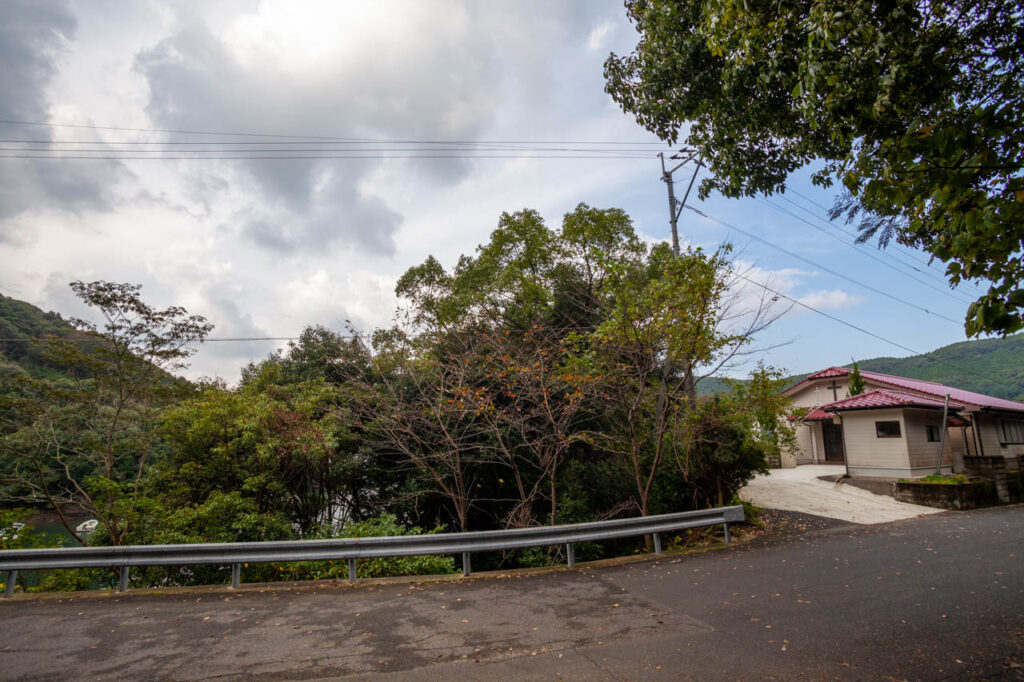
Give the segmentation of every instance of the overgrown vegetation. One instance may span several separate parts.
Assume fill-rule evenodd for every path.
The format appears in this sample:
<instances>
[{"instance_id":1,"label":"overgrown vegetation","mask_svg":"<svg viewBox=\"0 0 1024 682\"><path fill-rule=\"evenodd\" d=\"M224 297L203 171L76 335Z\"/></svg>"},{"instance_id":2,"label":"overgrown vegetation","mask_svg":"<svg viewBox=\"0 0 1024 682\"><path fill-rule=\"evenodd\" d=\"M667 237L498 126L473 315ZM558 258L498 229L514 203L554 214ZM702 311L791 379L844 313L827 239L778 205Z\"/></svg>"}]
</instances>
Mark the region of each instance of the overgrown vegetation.
<instances>
[{"instance_id":1,"label":"overgrown vegetation","mask_svg":"<svg viewBox=\"0 0 1024 682\"><path fill-rule=\"evenodd\" d=\"M900 482L908 482L941 485L958 485L968 483L967 477L961 474L952 474L948 475L940 474L934 474L917 479L899 479Z\"/></svg>"},{"instance_id":2,"label":"overgrown vegetation","mask_svg":"<svg viewBox=\"0 0 1024 682\"><path fill-rule=\"evenodd\" d=\"M363 336L310 327L290 348L244 368L239 386L193 385L173 377L211 326L179 308L156 310L142 302L138 286L75 282L76 293L107 320L100 330L73 320L75 331L38 340L38 357L56 376L26 374L2 398L4 495L61 510L73 502L102 522L88 544L183 543L339 537L521 527L675 511L724 504L793 437L778 391L783 377L774 368L758 367L748 380L715 397L697 397L700 382L745 354L755 334L774 319L770 300L738 296L730 287L728 249L674 253L665 245L648 246L638 239L625 213L580 205L553 230L532 210L503 214L488 243L447 271L432 257L402 276L396 290L406 303L394 327ZM132 585L179 585L225 581L228 566L133 570ZM347 573L347 566L318 561L310 564L246 566L244 580L331 578ZM415 557L360 562L360 575L443 573L455 570L450 557ZM560 558L542 548L475 558L475 566L542 565ZM60 576L63 587L113 583L112 572L92 571ZM633 540L580 546L580 559L636 548Z\"/></svg>"}]
</instances>

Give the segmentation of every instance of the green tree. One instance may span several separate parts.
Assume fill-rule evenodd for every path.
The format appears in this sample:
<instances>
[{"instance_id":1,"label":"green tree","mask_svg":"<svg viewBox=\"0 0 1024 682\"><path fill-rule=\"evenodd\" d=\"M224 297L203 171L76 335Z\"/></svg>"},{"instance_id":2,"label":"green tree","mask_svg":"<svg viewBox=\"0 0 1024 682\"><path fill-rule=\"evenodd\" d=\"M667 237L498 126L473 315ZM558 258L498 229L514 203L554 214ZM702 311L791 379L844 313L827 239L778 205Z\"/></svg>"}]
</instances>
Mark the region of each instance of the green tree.
<instances>
[{"instance_id":1,"label":"green tree","mask_svg":"<svg viewBox=\"0 0 1024 682\"><path fill-rule=\"evenodd\" d=\"M358 433L353 431L344 388L319 378L293 383L282 382L282 367L274 360L262 364L236 391L219 386L209 387L201 396L183 402L166 412L161 432L170 450L153 475L150 488L167 506L189 508L208 504L216 495L238 494L259 514L279 514L305 535L340 518L362 518L375 511L373 498L384 491L367 477L373 458Z\"/></svg>"},{"instance_id":2,"label":"green tree","mask_svg":"<svg viewBox=\"0 0 1024 682\"><path fill-rule=\"evenodd\" d=\"M644 261L613 269L609 288L612 302L601 325L591 334L595 361L605 379L603 390L609 427L594 435L600 445L622 461L624 471L635 482L637 510L643 515L651 514L651 498L679 419L695 407L692 388L698 367L713 367L718 359L750 341L748 335L732 333L722 323L722 311L730 268L725 256L727 249L709 255L697 248L682 255L675 255L665 242L652 248Z\"/></svg>"},{"instance_id":3,"label":"green tree","mask_svg":"<svg viewBox=\"0 0 1024 682\"><path fill-rule=\"evenodd\" d=\"M463 256L450 274L432 257L401 277L395 292L408 301L409 335L392 334L376 355L392 365L378 383L389 409L378 422L381 438L424 474L423 488L436 490L453 510L452 526L465 528L474 509L506 526L528 526L542 518L554 524L559 519L559 472L572 447L585 439L581 425L589 409L583 396L594 394L595 384L589 368L574 360L583 347L577 340L599 324L609 302L608 277L614 264L642 258L645 251L627 215L619 209L596 209L582 203L564 217L560 231L550 229L534 209L502 214L492 237L471 256Z\"/></svg>"},{"instance_id":4,"label":"green tree","mask_svg":"<svg viewBox=\"0 0 1024 682\"><path fill-rule=\"evenodd\" d=\"M44 343L47 362L64 370L70 378L57 382L26 377L21 395L8 400L3 413L7 423L0 444L8 461L3 480L23 486L27 501L50 503L70 533L75 533L64 514L64 505L80 505L100 521L113 544L121 544L128 533L135 503L143 496L142 485L147 466L154 462L157 442L156 430L161 411L192 391L191 384L172 375L188 366L186 362L213 327L203 317L190 315L182 307L155 309L141 300L140 285L77 281L70 284L77 296L103 319L101 328L86 320L69 320L82 334L49 338Z\"/></svg>"},{"instance_id":5,"label":"green tree","mask_svg":"<svg viewBox=\"0 0 1024 682\"><path fill-rule=\"evenodd\" d=\"M969 335L1024 329L1024 261L1021 256L1024 221L1024 64L1022 55L1024 16L1015 0L933 0L880 3L869 0L626 0L627 11L641 36L634 52L622 57L612 54L605 65L608 93L646 128L673 144L681 138L699 151L712 173L699 187L703 197L715 188L730 197L784 191L789 173L810 163L823 162L812 178L825 187L839 181L845 191L832 212L859 221L862 241L876 237L883 246L891 240L923 249L946 264L949 281L988 280L990 290L969 306L964 324Z\"/></svg>"},{"instance_id":6,"label":"green tree","mask_svg":"<svg viewBox=\"0 0 1024 682\"><path fill-rule=\"evenodd\" d=\"M848 392L849 396L861 395L865 389L864 379L860 373L857 363L853 361L853 367L849 375L849 383Z\"/></svg>"}]
</instances>

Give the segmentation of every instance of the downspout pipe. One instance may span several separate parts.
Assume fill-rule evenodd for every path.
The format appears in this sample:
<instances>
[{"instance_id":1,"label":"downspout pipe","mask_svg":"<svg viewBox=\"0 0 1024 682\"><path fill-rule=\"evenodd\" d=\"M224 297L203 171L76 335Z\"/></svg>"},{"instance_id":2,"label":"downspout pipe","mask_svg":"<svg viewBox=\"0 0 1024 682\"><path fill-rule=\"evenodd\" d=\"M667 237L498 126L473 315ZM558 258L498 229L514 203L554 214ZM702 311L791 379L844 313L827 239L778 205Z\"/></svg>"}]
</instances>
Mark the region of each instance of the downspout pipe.
<instances>
[{"instance_id":1,"label":"downspout pipe","mask_svg":"<svg viewBox=\"0 0 1024 682\"><path fill-rule=\"evenodd\" d=\"M979 413L976 412L971 414L971 424L973 437L976 443L976 456L984 456L983 441L980 432L978 421Z\"/></svg>"},{"instance_id":2,"label":"downspout pipe","mask_svg":"<svg viewBox=\"0 0 1024 682\"><path fill-rule=\"evenodd\" d=\"M839 418L842 440L842 446L845 470L846 470L846 478L850 477L849 465L846 445L845 430L841 414L836 413Z\"/></svg>"},{"instance_id":3,"label":"downspout pipe","mask_svg":"<svg viewBox=\"0 0 1024 682\"><path fill-rule=\"evenodd\" d=\"M946 438L948 431L948 418L949 400L950 396L947 392L945 396L942 419L940 429L939 449L936 467L936 475L940 475L943 456L944 455Z\"/></svg>"}]
</instances>

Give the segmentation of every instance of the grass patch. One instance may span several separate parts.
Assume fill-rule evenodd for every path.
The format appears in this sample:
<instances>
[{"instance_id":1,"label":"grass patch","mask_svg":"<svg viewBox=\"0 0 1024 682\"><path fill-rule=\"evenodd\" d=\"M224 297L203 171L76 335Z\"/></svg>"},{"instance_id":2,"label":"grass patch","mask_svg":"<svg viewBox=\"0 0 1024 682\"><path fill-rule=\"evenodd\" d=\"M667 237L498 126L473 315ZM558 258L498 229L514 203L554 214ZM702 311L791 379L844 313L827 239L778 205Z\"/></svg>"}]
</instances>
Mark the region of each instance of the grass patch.
<instances>
[{"instance_id":1,"label":"grass patch","mask_svg":"<svg viewBox=\"0 0 1024 682\"><path fill-rule=\"evenodd\" d=\"M924 483L942 485L959 485L969 483L968 479L964 476L959 474L951 475L934 474L918 479L898 479L902 483Z\"/></svg>"}]
</instances>

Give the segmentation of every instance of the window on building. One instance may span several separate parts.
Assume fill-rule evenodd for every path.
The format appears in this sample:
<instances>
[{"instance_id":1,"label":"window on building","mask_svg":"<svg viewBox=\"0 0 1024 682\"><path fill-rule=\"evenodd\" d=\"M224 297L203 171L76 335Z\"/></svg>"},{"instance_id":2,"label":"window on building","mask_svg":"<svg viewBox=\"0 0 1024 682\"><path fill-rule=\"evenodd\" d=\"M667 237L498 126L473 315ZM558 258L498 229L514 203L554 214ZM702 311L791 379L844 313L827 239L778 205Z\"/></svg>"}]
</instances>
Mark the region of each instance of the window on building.
<instances>
[{"instance_id":1,"label":"window on building","mask_svg":"<svg viewBox=\"0 0 1024 682\"><path fill-rule=\"evenodd\" d=\"M927 441L930 442L939 442L941 439L940 429L938 425L926 425Z\"/></svg>"},{"instance_id":2,"label":"window on building","mask_svg":"<svg viewBox=\"0 0 1024 682\"><path fill-rule=\"evenodd\" d=\"M900 421L875 421L877 438L897 438L901 437Z\"/></svg>"},{"instance_id":3,"label":"window on building","mask_svg":"<svg viewBox=\"0 0 1024 682\"><path fill-rule=\"evenodd\" d=\"M1001 440L1002 443L1024 443L1024 420L1006 419L999 420Z\"/></svg>"}]
</instances>

